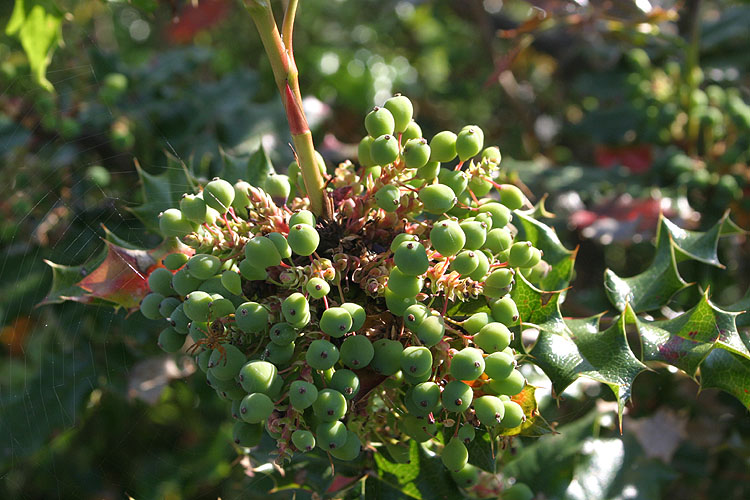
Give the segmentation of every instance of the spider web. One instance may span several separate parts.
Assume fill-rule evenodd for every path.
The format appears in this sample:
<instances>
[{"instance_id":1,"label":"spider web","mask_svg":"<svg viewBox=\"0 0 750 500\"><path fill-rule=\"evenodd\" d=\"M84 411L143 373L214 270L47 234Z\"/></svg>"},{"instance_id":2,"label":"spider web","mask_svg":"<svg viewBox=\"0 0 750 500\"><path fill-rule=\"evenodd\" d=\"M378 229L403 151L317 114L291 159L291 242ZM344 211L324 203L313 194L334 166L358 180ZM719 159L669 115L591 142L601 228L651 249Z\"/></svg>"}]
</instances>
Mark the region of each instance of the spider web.
<instances>
[{"instance_id":1,"label":"spider web","mask_svg":"<svg viewBox=\"0 0 750 500\"><path fill-rule=\"evenodd\" d=\"M66 140L57 134L58 127L45 126L32 102L38 93L24 76L11 79L0 91L0 158L7 188L0 206L2 237L0 241L0 343L4 359L0 367L0 496L7 498L79 498L93 494L120 498L124 492L139 498L158 497L179 489L180 479L193 477L193 483L213 484L229 475L235 455L229 444L228 407L203 385L183 377L195 370L178 357L165 355L155 346L159 328L138 314L128 316L127 311L72 302L39 306L51 285L52 271L43 261L74 267L96 259L104 251L105 227L119 238L148 249L159 242L128 209L138 205L133 151L115 144L108 129L83 130ZM109 124L128 113L107 104L93 112L76 108L78 98L99 92L105 75L91 59L84 64L48 71L46 75L58 93L58 117L89 112L88 121ZM146 115L147 127L155 134L157 146L184 164L191 163L192 148L174 143L174 134ZM133 8L108 6L114 22L144 23ZM168 163L164 154L150 161L138 158L146 171L184 170ZM236 495L245 496L262 477L246 477ZM188 429L202 446L175 445ZM205 478L194 480L195 467L223 467L227 469L205 473ZM91 167L104 166L109 174L108 182L98 182ZM6 119L4 106L24 105L11 119ZM179 412L194 409L200 404L202 415L188 415L182 423ZM147 106L143 96L135 95L132 107ZM174 378L184 380L176 390L167 386ZM99 52L93 32L86 39ZM253 130L254 145L259 141L257 130ZM275 126L264 123L261 128L267 131ZM199 453L208 447L210 456ZM202 427L190 430L191 423ZM258 105L261 114L268 110Z\"/></svg>"}]
</instances>

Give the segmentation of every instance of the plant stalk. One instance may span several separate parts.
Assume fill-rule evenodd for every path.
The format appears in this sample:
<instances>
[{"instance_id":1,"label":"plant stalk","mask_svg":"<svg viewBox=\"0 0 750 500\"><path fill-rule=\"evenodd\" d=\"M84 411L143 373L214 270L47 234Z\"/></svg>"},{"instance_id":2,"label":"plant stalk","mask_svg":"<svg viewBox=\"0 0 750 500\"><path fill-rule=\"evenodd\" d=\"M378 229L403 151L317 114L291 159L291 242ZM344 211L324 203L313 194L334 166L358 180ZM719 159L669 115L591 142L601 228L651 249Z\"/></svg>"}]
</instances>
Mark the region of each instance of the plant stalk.
<instances>
[{"instance_id":1,"label":"plant stalk","mask_svg":"<svg viewBox=\"0 0 750 500\"><path fill-rule=\"evenodd\" d=\"M298 72L293 53L292 38L298 0L289 0L282 26L283 39L275 20L270 0L244 0L245 5L255 24L272 67L275 81L284 104L298 163L310 203L312 212L319 216L324 215L324 180L316 162L314 144L307 120L303 110L301 94L299 89Z\"/></svg>"}]
</instances>

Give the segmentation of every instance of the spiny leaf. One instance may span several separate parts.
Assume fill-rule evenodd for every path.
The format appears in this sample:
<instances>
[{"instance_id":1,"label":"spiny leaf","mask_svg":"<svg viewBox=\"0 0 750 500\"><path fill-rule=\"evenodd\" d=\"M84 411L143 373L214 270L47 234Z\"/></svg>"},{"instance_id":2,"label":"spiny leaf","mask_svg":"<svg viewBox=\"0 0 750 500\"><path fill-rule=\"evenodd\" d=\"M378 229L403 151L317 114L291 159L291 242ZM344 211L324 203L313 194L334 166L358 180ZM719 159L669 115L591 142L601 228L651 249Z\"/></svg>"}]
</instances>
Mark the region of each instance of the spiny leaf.
<instances>
[{"instance_id":1,"label":"spiny leaf","mask_svg":"<svg viewBox=\"0 0 750 500\"><path fill-rule=\"evenodd\" d=\"M46 70L51 60L52 53L62 39L62 25L63 13L51 0L16 0L15 5L6 29L6 35L18 37L26 54L32 74L36 82L50 92L55 90L46 77Z\"/></svg>"},{"instance_id":2,"label":"spiny leaf","mask_svg":"<svg viewBox=\"0 0 750 500\"><path fill-rule=\"evenodd\" d=\"M734 396L750 409L750 363L748 359L723 349L713 349L701 364L700 377L701 388L717 388L726 391Z\"/></svg>"},{"instance_id":3,"label":"spiny leaf","mask_svg":"<svg viewBox=\"0 0 750 500\"><path fill-rule=\"evenodd\" d=\"M529 241L537 248L544 252L544 260L552 266L548 274L540 282L541 288L547 290L562 290L568 287L573 275L573 271L577 250L571 251L566 249L561 242L554 229L532 217L533 213L514 211L514 223L518 230L518 241Z\"/></svg>"},{"instance_id":4,"label":"spiny leaf","mask_svg":"<svg viewBox=\"0 0 750 500\"><path fill-rule=\"evenodd\" d=\"M671 235L671 242L674 246L676 251L675 254L678 261L682 261L691 259L721 268L726 267L719 262L717 251L718 242L721 235L721 230L724 225L724 220L728 218L728 212L726 212L720 221L716 224L708 231L704 232L700 232L685 230L679 227L670 221L661 214L657 231L657 241L661 243L667 241L660 239L660 232L665 231Z\"/></svg>"},{"instance_id":5,"label":"spiny leaf","mask_svg":"<svg viewBox=\"0 0 750 500\"><path fill-rule=\"evenodd\" d=\"M566 321L566 330L556 331L541 328L536 344L529 353L531 361L538 365L549 376L556 394L560 393L578 377L583 376L599 381L608 385L617 398L620 420L624 406L630 398L632 385L637 375L647 368L638 360L629 347L625 334L626 322L632 322L635 315L630 307L626 306L625 312L619 316L607 330L599 332L599 316L580 320Z\"/></svg>"},{"instance_id":6,"label":"spiny leaf","mask_svg":"<svg viewBox=\"0 0 750 500\"><path fill-rule=\"evenodd\" d=\"M741 314L736 319L736 323L738 327L745 327L750 326L750 289L749 287L744 296L739 300L725 309L729 312L737 312Z\"/></svg>"},{"instance_id":7,"label":"spiny leaf","mask_svg":"<svg viewBox=\"0 0 750 500\"><path fill-rule=\"evenodd\" d=\"M621 278L609 269L606 269L604 282L607 295L611 303L621 312L629 305L636 313L658 309L667 303L678 292L689 286L682 278L678 272L674 246L671 241L670 231L660 231L657 243L656 255L651 265L642 273L629 278Z\"/></svg>"},{"instance_id":8,"label":"spiny leaf","mask_svg":"<svg viewBox=\"0 0 750 500\"><path fill-rule=\"evenodd\" d=\"M522 274L517 274L516 282L511 292L511 297L516 304L519 312L519 319L522 324L531 324L546 330L558 333L565 333L567 329L565 322L561 313L559 304L562 291L547 292L540 290L533 286Z\"/></svg>"},{"instance_id":9,"label":"spiny leaf","mask_svg":"<svg viewBox=\"0 0 750 500\"><path fill-rule=\"evenodd\" d=\"M136 162L136 168L142 183L142 204L136 207L130 208L131 212L139 218L148 229L155 232L159 232L158 219L159 213L178 205L180 197L187 192L192 192L192 181L187 167L173 165L168 167L161 174L155 175L145 172Z\"/></svg>"},{"instance_id":10,"label":"spiny leaf","mask_svg":"<svg viewBox=\"0 0 750 500\"><path fill-rule=\"evenodd\" d=\"M498 435L503 436L516 436L537 437L554 432L549 425L539 412L538 408L538 404L535 397L536 387L527 384L521 392L510 399L519 404L522 408L526 419L520 426L513 428L504 428L499 431Z\"/></svg>"},{"instance_id":11,"label":"spiny leaf","mask_svg":"<svg viewBox=\"0 0 750 500\"><path fill-rule=\"evenodd\" d=\"M55 263L45 259L44 262L52 268L53 276L51 288L45 297L37 306L59 303L69 300L87 303L93 302L94 298L90 296L84 296L84 290L77 285L83 278L98 267L104 260L107 253L103 247L102 250L85 263L77 266L68 266Z\"/></svg>"},{"instance_id":12,"label":"spiny leaf","mask_svg":"<svg viewBox=\"0 0 750 500\"><path fill-rule=\"evenodd\" d=\"M644 361L658 361L670 364L686 372L690 377L695 377L697 371L710 352L716 348L726 349L750 361L750 352L749 347L740 336L735 324L736 313L721 310L710 302L706 293L692 309L672 319L650 322L639 318L637 324L641 336Z\"/></svg>"}]
</instances>

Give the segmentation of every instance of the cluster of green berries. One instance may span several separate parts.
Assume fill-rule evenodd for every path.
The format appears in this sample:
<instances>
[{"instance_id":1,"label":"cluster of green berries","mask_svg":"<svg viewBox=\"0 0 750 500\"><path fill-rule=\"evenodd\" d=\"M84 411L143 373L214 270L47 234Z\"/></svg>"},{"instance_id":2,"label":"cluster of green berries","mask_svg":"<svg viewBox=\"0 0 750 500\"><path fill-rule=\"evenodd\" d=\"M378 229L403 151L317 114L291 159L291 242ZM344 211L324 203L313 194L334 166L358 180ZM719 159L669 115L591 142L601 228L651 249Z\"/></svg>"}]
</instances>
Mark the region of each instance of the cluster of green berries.
<instances>
[{"instance_id":1,"label":"cluster of green berries","mask_svg":"<svg viewBox=\"0 0 750 500\"><path fill-rule=\"evenodd\" d=\"M510 293L520 273L531 282L542 279L549 269L541 251L518 237L512 222L513 211L522 208L526 199L515 186L493 182L501 156L496 147L484 148L482 130L468 125L457 134L440 131L428 143L412 116L412 104L406 97L397 95L365 117L368 135L360 144L360 173L349 163L339 167L338 174L349 169L347 185L333 181L327 195L339 201L331 220L320 220L305 207L295 173L271 176L262 188L215 179L207 183L200 193L184 195L178 208L166 210L159 219L163 235L182 239L184 252L168 254L147 279L151 291L141 303L144 316L166 322L157 342L168 353L187 348L219 396L231 402L235 442L242 447L255 446L264 430L277 439L282 456L319 449L340 460L355 460L368 444L391 432L391 440L430 442L460 486L469 487L479 480L479 470L468 463L467 445L481 428L496 439L519 428L529 416L513 398L523 391L527 382L518 368L512 332L522 319ZM474 314L447 313L449 306L474 301L487 305ZM354 204L337 195L337 190L354 193ZM382 286L366 287L374 275ZM394 424L383 430L381 416ZM393 213L401 215L401 224L394 224ZM490 196L495 186L500 196Z\"/></svg>"}]
</instances>

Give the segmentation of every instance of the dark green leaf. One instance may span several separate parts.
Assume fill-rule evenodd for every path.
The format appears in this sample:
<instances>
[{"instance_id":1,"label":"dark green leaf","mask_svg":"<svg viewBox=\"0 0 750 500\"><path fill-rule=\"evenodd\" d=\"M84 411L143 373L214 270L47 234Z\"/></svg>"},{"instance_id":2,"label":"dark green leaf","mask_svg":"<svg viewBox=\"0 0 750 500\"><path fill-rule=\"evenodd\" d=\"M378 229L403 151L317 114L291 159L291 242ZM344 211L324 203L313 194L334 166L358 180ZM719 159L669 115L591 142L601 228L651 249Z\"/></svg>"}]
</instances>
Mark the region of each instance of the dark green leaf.
<instances>
[{"instance_id":1,"label":"dark green leaf","mask_svg":"<svg viewBox=\"0 0 750 500\"><path fill-rule=\"evenodd\" d=\"M158 219L158 214L170 208L177 207L182 194L193 191L187 167L170 161L168 166L162 174L155 175L147 173L138 164L136 167L142 183L142 204L130 209L143 223L149 230L159 232Z\"/></svg>"}]
</instances>

